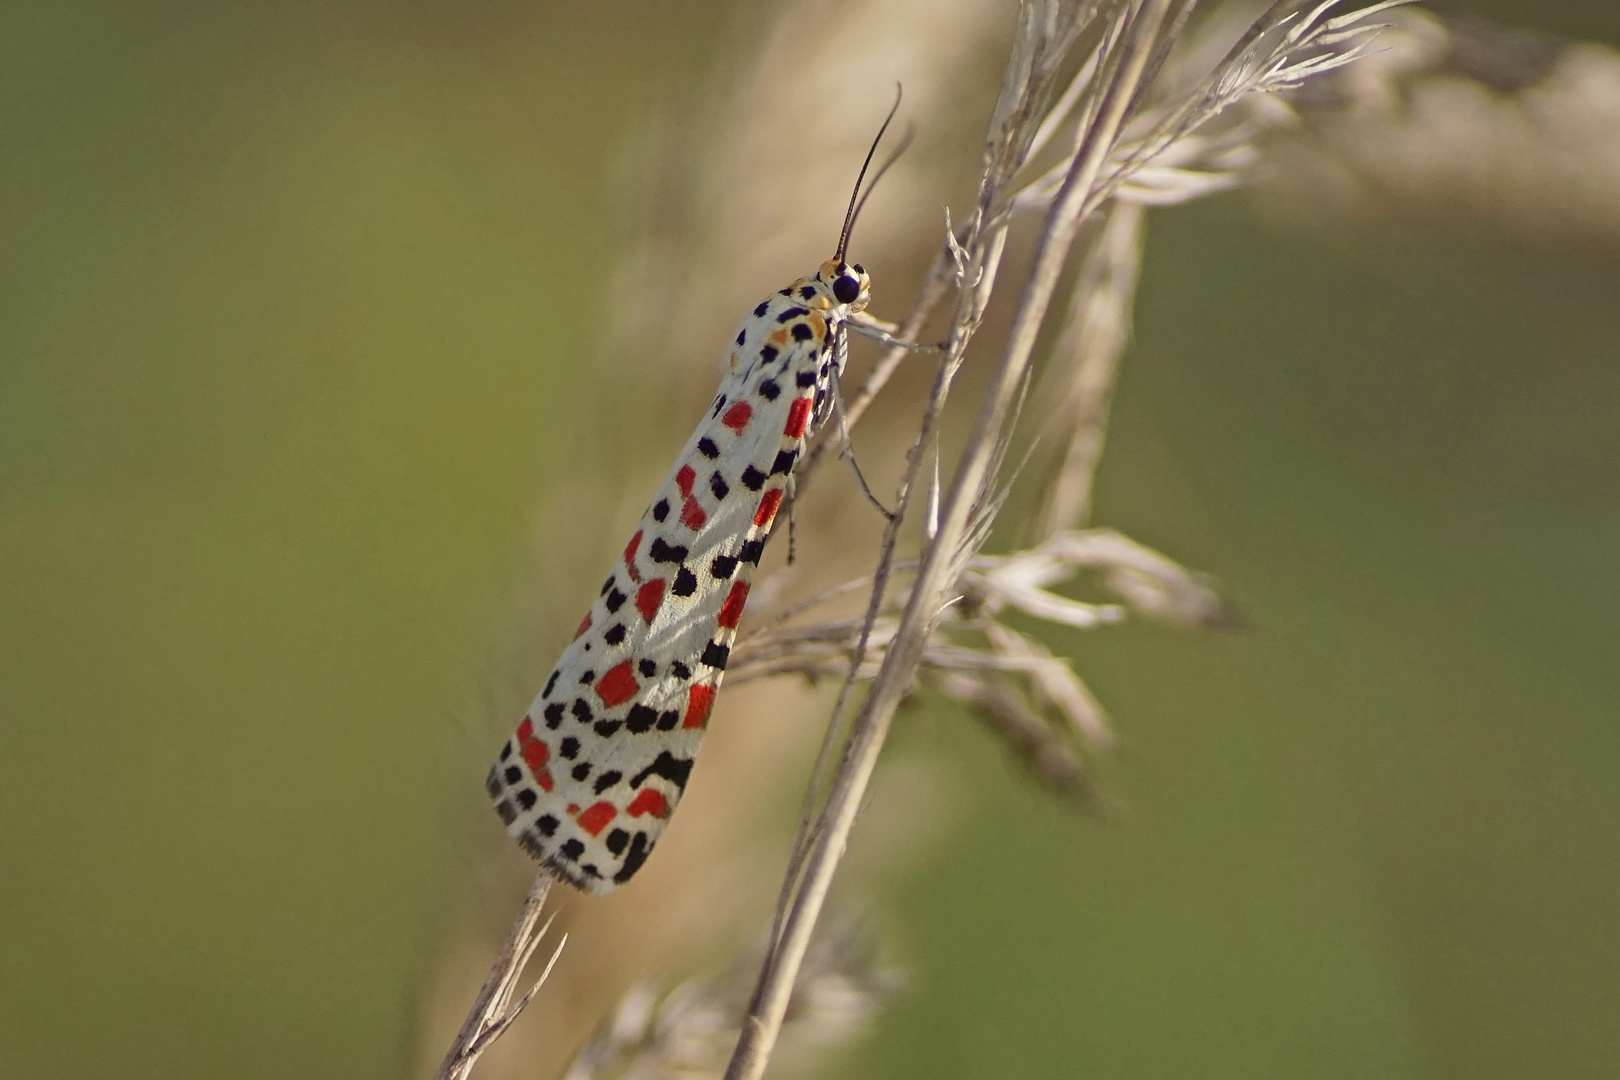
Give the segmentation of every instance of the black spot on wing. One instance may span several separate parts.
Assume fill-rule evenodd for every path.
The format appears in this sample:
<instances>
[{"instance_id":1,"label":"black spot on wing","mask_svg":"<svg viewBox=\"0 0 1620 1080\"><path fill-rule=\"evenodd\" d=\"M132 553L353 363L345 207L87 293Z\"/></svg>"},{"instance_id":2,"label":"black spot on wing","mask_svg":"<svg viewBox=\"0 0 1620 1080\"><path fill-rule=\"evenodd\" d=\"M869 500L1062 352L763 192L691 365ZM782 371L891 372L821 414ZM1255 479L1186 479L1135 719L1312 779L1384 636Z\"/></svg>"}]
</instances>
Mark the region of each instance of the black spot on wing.
<instances>
[{"instance_id":1,"label":"black spot on wing","mask_svg":"<svg viewBox=\"0 0 1620 1080\"><path fill-rule=\"evenodd\" d=\"M649 548L649 556L654 562L663 563L683 563L688 556L688 549L683 546L667 544L662 538L655 538Z\"/></svg>"},{"instance_id":2,"label":"black spot on wing","mask_svg":"<svg viewBox=\"0 0 1620 1080\"><path fill-rule=\"evenodd\" d=\"M667 780L674 784L676 788L683 791L693 766L692 760L676 758L667 751L661 751L653 761L630 780L630 787L639 789L649 776L658 776Z\"/></svg>"},{"instance_id":3,"label":"black spot on wing","mask_svg":"<svg viewBox=\"0 0 1620 1080\"><path fill-rule=\"evenodd\" d=\"M631 707L625 722L626 729L635 734L641 734L652 729L657 720L657 711L643 704L636 704Z\"/></svg>"},{"instance_id":4,"label":"black spot on wing","mask_svg":"<svg viewBox=\"0 0 1620 1080\"><path fill-rule=\"evenodd\" d=\"M650 844L647 834L643 832L637 832L631 841L629 850L624 855L622 868L612 877L616 883L622 883L629 880L645 861L650 850Z\"/></svg>"},{"instance_id":5,"label":"black spot on wing","mask_svg":"<svg viewBox=\"0 0 1620 1080\"><path fill-rule=\"evenodd\" d=\"M711 641L706 645L701 658L701 663L718 670L724 670L727 664L729 656L729 647L717 641Z\"/></svg>"}]
</instances>

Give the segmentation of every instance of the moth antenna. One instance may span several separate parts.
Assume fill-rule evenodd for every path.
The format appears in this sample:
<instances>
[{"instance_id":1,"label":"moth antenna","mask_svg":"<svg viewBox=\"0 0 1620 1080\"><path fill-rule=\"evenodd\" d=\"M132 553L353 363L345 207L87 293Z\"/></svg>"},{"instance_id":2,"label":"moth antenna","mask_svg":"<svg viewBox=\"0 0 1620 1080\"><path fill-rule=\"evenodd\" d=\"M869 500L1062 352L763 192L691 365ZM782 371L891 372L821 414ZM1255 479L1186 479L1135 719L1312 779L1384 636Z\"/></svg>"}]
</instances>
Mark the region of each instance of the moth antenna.
<instances>
[{"instance_id":1,"label":"moth antenna","mask_svg":"<svg viewBox=\"0 0 1620 1080\"><path fill-rule=\"evenodd\" d=\"M868 168L887 129L897 112L903 96L903 88L898 82L896 99L884 121L864 160L848 207L835 257L840 262L844 261L852 229L865 200L862 194L862 187ZM873 186L908 146L914 136L914 129L909 127L900 147L881 166L873 180Z\"/></svg>"}]
</instances>

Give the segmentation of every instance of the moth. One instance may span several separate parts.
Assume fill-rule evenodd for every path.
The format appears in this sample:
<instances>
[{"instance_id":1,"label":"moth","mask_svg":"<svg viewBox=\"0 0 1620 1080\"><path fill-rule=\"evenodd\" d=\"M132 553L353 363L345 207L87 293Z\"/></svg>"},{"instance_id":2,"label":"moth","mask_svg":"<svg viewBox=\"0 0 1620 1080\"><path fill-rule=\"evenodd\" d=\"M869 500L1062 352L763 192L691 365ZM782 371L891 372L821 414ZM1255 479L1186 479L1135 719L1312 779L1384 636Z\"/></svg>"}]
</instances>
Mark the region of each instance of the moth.
<instances>
[{"instance_id":1,"label":"moth","mask_svg":"<svg viewBox=\"0 0 1620 1080\"><path fill-rule=\"evenodd\" d=\"M863 164L835 254L811 274L761 300L742 320L725 356L724 376L715 397L617 560L550 676L488 774L486 787L509 834L555 875L588 892L604 895L630 879L643 866L686 788L757 568L806 443L827 417L847 356L847 327L869 302L870 278L862 266L845 261L850 231L864 201L856 198L888 119Z\"/></svg>"}]
</instances>

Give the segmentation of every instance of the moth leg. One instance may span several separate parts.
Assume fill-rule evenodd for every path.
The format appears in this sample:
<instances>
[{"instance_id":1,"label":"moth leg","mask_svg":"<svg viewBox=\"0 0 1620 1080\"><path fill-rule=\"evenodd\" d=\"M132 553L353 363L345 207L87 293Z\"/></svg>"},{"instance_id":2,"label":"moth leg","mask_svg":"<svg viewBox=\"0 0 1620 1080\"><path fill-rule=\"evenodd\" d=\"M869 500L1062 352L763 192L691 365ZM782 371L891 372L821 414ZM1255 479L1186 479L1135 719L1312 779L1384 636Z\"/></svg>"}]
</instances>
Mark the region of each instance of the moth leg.
<instances>
[{"instance_id":1,"label":"moth leg","mask_svg":"<svg viewBox=\"0 0 1620 1080\"><path fill-rule=\"evenodd\" d=\"M894 336L899 327L895 324L876 319L863 313L850 315L846 322L849 329L889 347L898 347L913 351L934 351L940 348L939 344L910 342Z\"/></svg>"},{"instance_id":2,"label":"moth leg","mask_svg":"<svg viewBox=\"0 0 1620 1080\"><path fill-rule=\"evenodd\" d=\"M840 388L840 369L835 366L829 378L833 410L837 418L841 457L848 460L867 500L890 522L895 520L896 514L888 510L872 492L859 467L848 432L845 409Z\"/></svg>"}]
</instances>

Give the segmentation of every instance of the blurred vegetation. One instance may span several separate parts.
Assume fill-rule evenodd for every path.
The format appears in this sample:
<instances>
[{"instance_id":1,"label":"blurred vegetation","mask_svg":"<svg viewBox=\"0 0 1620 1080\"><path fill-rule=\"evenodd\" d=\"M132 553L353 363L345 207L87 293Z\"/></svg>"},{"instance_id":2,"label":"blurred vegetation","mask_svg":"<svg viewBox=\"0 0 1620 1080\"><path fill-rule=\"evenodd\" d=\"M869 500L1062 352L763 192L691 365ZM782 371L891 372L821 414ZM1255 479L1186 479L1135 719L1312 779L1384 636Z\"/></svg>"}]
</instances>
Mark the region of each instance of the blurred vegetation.
<instances>
[{"instance_id":1,"label":"blurred vegetation","mask_svg":"<svg viewBox=\"0 0 1620 1080\"><path fill-rule=\"evenodd\" d=\"M604 343L610 277L625 230L624 148L666 90L702 77L726 15L709 5L308 5L12 6L0 50L0 1077L397 1077L414 1069L416 999L471 857L457 851L481 805L489 701L535 559L533 507L580 472L580 398L616 388ZM1301 232L1266 224L1238 197L1152 218L1142 295L1099 491L1099 519L1221 577L1251 628L1219 639L1140 626L1066 642L1126 736L1107 778L1126 810L1109 825L1077 820L1024 786L988 742L952 717L909 712L900 745L946 745L964 808L950 842L883 899L912 979L850 1068L864 1076L1603 1077L1620 1065L1620 753L1614 551L1620 536L1620 257L1517 249L1475 235L1378 229ZM1574 36L1620 41L1620 18L1608 4L1497 2L1470 11Z\"/></svg>"}]
</instances>

